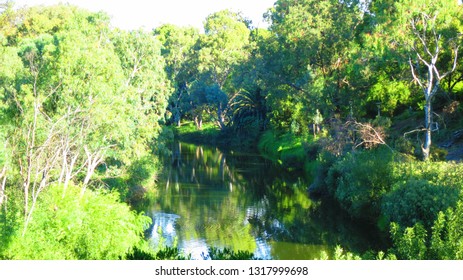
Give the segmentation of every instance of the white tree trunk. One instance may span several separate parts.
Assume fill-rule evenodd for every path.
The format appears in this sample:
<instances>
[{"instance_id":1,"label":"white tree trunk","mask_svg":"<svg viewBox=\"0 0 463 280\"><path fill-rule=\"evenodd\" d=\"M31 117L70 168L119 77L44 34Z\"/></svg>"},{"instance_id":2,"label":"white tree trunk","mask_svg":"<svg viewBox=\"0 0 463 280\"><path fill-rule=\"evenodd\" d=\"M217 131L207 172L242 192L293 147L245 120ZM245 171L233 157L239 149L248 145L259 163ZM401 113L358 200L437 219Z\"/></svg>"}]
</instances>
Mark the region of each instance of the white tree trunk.
<instances>
[{"instance_id":1,"label":"white tree trunk","mask_svg":"<svg viewBox=\"0 0 463 280\"><path fill-rule=\"evenodd\" d=\"M430 155L430 151L432 140L431 142L432 122L432 112L431 101L429 97L426 101L426 104L424 109L425 111L425 139L424 143L422 147L423 157L424 160L428 160Z\"/></svg>"},{"instance_id":2,"label":"white tree trunk","mask_svg":"<svg viewBox=\"0 0 463 280\"><path fill-rule=\"evenodd\" d=\"M0 187L0 207L2 206L5 196L6 177L7 178L6 172L7 170L5 165L2 169L2 171L0 173L1 186Z\"/></svg>"}]
</instances>

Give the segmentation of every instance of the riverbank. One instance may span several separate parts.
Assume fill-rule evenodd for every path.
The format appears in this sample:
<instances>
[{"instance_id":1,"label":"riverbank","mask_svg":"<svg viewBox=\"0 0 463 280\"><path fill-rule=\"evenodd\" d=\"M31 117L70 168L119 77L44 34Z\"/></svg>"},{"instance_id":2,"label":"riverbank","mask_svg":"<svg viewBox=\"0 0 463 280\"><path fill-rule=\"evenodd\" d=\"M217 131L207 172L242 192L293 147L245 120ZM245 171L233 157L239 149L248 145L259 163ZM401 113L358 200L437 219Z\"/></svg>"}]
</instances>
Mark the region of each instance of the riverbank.
<instances>
[{"instance_id":1,"label":"riverbank","mask_svg":"<svg viewBox=\"0 0 463 280\"><path fill-rule=\"evenodd\" d=\"M257 148L260 154L286 168L303 170L307 178L311 178L313 182L308 189L310 193L329 197L335 200L348 215L359 223L366 223L376 226L384 235L390 235L391 247L386 251L391 258L408 259L426 259L435 258L440 259L447 255L457 259L459 247L439 251L436 239L448 247L461 233L452 235L451 233L460 232L462 226L451 223L439 224L453 216L459 218L459 206L462 200L463 166L455 162L437 161L420 161L409 155L382 146L372 149L361 149L337 155L331 153L324 149L324 139L311 137L306 139L286 133L278 133L274 131L266 131L259 138ZM201 138L205 140L216 139L217 131ZM370 253L363 258L376 258L376 253ZM435 231L439 228L445 227L445 231Z\"/></svg>"},{"instance_id":2,"label":"riverbank","mask_svg":"<svg viewBox=\"0 0 463 280\"><path fill-rule=\"evenodd\" d=\"M245 152L237 150L225 150L209 145L205 146L176 141L172 146L172 154L166 159L164 171L158 179L158 198L144 210L155 221L147 234L149 240L155 244L163 243L168 246L173 246L197 259L211 247L228 248L234 251L248 251L263 259L319 259L323 250L332 257L338 243L352 251L360 253L372 249L384 248L382 240L377 239L377 230L368 225L354 222L334 201L310 199L307 192L308 184L302 170L289 170L280 164L264 158L256 152Z\"/></svg>"},{"instance_id":3,"label":"riverbank","mask_svg":"<svg viewBox=\"0 0 463 280\"><path fill-rule=\"evenodd\" d=\"M258 142L261 136L259 131L255 131L244 134L235 131L231 128L225 128L221 130L215 123L209 122L203 123L202 128L198 129L193 121L187 121L178 126L171 126L167 128L172 131L175 139L189 143L201 145L216 146L222 149L227 150L253 151L257 151Z\"/></svg>"},{"instance_id":4,"label":"riverbank","mask_svg":"<svg viewBox=\"0 0 463 280\"><path fill-rule=\"evenodd\" d=\"M459 253L463 246L450 245L462 236L462 224L448 223L450 217L463 219L459 214L462 201L463 166L455 162L439 161L419 161L408 155L397 152L383 146L374 149L353 151L336 156L325 150L316 140L310 143L304 143L303 155L298 155L299 165L304 162L306 172L310 172L310 176L314 176L314 181L309 189L311 193L328 196L336 200L351 217L361 223L372 223L385 234L391 233L392 246L387 251L392 258L407 259L459 259ZM292 142L287 134L283 137L274 137L269 141L269 132L265 132L259 143L261 152L281 160L286 159L284 145ZM371 254L363 257L371 258ZM292 161L286 161L287 165ZM436 240L442 243L437 244Z\"/></svg>"}]
</instances>

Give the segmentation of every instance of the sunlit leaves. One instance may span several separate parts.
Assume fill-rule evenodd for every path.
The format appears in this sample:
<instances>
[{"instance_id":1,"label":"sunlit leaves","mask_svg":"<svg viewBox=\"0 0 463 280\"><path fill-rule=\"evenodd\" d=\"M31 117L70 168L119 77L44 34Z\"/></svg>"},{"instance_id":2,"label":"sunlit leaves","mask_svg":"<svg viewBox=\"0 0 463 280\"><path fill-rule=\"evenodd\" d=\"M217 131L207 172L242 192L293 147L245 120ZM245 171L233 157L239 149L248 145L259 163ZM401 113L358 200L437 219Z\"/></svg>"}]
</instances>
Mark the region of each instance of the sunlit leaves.
<instances>
[{"instance_id":1,"label":"sunlit leaves","mask_svg":"<svg viewBox=\"0 0 463 280\"><path fill-rule=\"evenodd\" d=\"M30 227L30 231L22 238L16 235L9 248L2 252L12 259L81 259L90 260L117 259L124 258L127 253L131 252L132 248L140 244L144 230L150 221L148 217L132 212L129 206L119 203L117 193L87 192L81 197L79 188L73 185L69 188L66 196L62 196L62 190L60 186L54 186L47 191L40 200L38 209L34 215L34 220Z\"/></svg>"}]
</instances>

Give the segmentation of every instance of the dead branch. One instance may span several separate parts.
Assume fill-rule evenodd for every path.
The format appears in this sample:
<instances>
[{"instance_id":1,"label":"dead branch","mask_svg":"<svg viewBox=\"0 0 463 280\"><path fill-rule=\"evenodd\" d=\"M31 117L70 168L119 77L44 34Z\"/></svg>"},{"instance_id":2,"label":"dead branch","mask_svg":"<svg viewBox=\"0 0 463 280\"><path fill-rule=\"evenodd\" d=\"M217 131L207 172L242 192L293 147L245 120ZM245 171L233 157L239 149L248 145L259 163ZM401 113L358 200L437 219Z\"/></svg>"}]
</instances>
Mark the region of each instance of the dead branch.
<instances>
[{"instance_id":1,"label":"dead branch","mask_svg":"<svg viewBox=\"0 0 463 280\"><path fill-rule=\"evenodd\" d=\"M352 127L359 134L360 138L360 142L355 145L355 149L361 146L365 146L366 148L370 148L379 145L384 145L389 148L393 152L394 152L392 148L388 145L385 140L386 134L382 127L374 127L369 123L362 123L355 121L350 121L345 124Z\"/></svg>"}]
</instances>

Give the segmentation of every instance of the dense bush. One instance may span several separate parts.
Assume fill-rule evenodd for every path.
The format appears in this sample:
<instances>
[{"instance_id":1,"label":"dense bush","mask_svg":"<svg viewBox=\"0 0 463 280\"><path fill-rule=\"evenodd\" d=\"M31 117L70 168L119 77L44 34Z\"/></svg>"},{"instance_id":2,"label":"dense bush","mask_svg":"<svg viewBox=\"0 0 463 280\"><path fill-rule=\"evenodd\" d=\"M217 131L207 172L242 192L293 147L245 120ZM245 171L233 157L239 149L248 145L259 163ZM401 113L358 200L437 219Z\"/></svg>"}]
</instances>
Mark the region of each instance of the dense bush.
<instances>
[{"instance_id":1,"label":"dense bush","mask_svg":"<svg viewBox=\"0 0 463 280\"><path fill-rule=\"evenodd\" d=\"M427 248L426 243L427 233L424 227L419 223L415 224L413 227L409 227L403 230L398 224L392 223L391 226L391 235L394 245L391 250L395 256L396 255L398 259L419 260L426 259L427 252Z\"/></svg>"},{"instance_id":2,"label":"dense bush","mask_svg":"<svg viewBox=\"0 0 463 280\"><path fill-rule=\"evenodd\" d=\"M356 218L365 218L371 221L377 221L381 214L391 221L396 222L402 226L411 226L418 222L429 228L433 223L439 211L444 211L451 206L455 206L463 185L463 165L451 162L422 162L410 160L398 153L392 153L382 147L371 151L359 151L347 154L341 159L331 163L326 173L327 166L324 167L325 172L319 173L318 177L322 176L325 184L320 184L320 178L316 179L318 189L325 188L327 193L337 199L343 208Z\"/></svg>"},{"instance_id":3,"label":"dense bush","mask_svg":"<svg viewBox=\"0 0 463 280\"><path fill-rule=\"evenodd\" d=\"M46 190L39 199L31 221L25 235L20 231L15 232L7 248L3 248L3 255L8 259L78 259L95 260L118 259L126 255L143 241L143 233L150 221L148 217L131 211L128 205L119 202L118 193L109 193L101 191L92 191L88 190L81 196L81 189L74 186L69 186L65 196L61 187L53 186Z\"/></svg>"},{"instance_id":4,"label":"dense bush","mask_svg":"<svg viewBox=\"0 0 463 280\"><path fill-rule=\"evenodd\" d=\"M448 207L455 206L458 200L460 190L455 187L444 187L425 180L420 180L412 179L408 181L396 183L392 191L384 196L382 203L382 214L386 216L390 221L395 222L402 226L412 226L417 223L422 223L425 228L430 228L440 211L445 211Z\"/></svg>"},{"instance_id":5,"label":"dense bush","mask_svg":"<svg viewBox=\"0 0 463 280\"><path fill-rule=\"evenodd\" d=\"M436 220L432 229L432 234L430 240L430 247L429 258L434 259L443 259L447 260L458 259L463 259L463 202L460 200L455 208L450 208L445 212L440 212Z\"/></svg>"},{"instance_id":6,"label":"dense bush","mask_svg":"<svg viewBox=\"0 0 463 280\"><path fill-rule=\"evenodd\" d=\"M400 259L409 259L413 260L420 259L459 260L463 259L463 202L459 201L454 209L450 208L444 212L439 212L438 216L433 225L432 229L426 230L419 222L413 226L403 229L394 222L391 227L391 233L394 245L391 251Z\"/></svg>"},{"instance_id":7,"label":"dense bush","mask_svg":"<svg viewBox=\"0 0 463 280\"><path fill-rule=\"evenodd\" d=\"M463 185L463 165L453 162L437 162L407 161L401 161L395 163L392 167L392 174L394 182L400 182L404 183L412 179L419 180L424 180L437 185L448 187L456 187L461 188Z\"/></svg>"},{"instance_id":8,"label":"dense bush","mask_svg":"<svg viewBox=\"0 0 463 280\"><path fill-rule=\"evenodd\" d=\"M352 153L347 155L341 160L335 163L329 170L325 181L328 193L337 199L343 208L349 212L353 217L366 219L372 221L376 221L380 213L380 204L382 196L390 190L392 185L391 166L394 161L394 156L389 150L383 149L378 149L371 151L363 151Z\"/></svg>"},{"instance_id":9,"label":"dense bush","mask_svg":"<svg viewBox=\"0 0 463 280\"><path fill-rule=\"evenodd\" d=\"M326 181L329 171L338 158L331 153L326 151L321 151L318 155L317 159L315 163L310 163L306 161L305 166L305 171L309 178L312 178L313 174L313 182L309 188L309 193L317 195L329 195L333 196L333 193L329 193Z\"/></svg>"}]
</instances>

